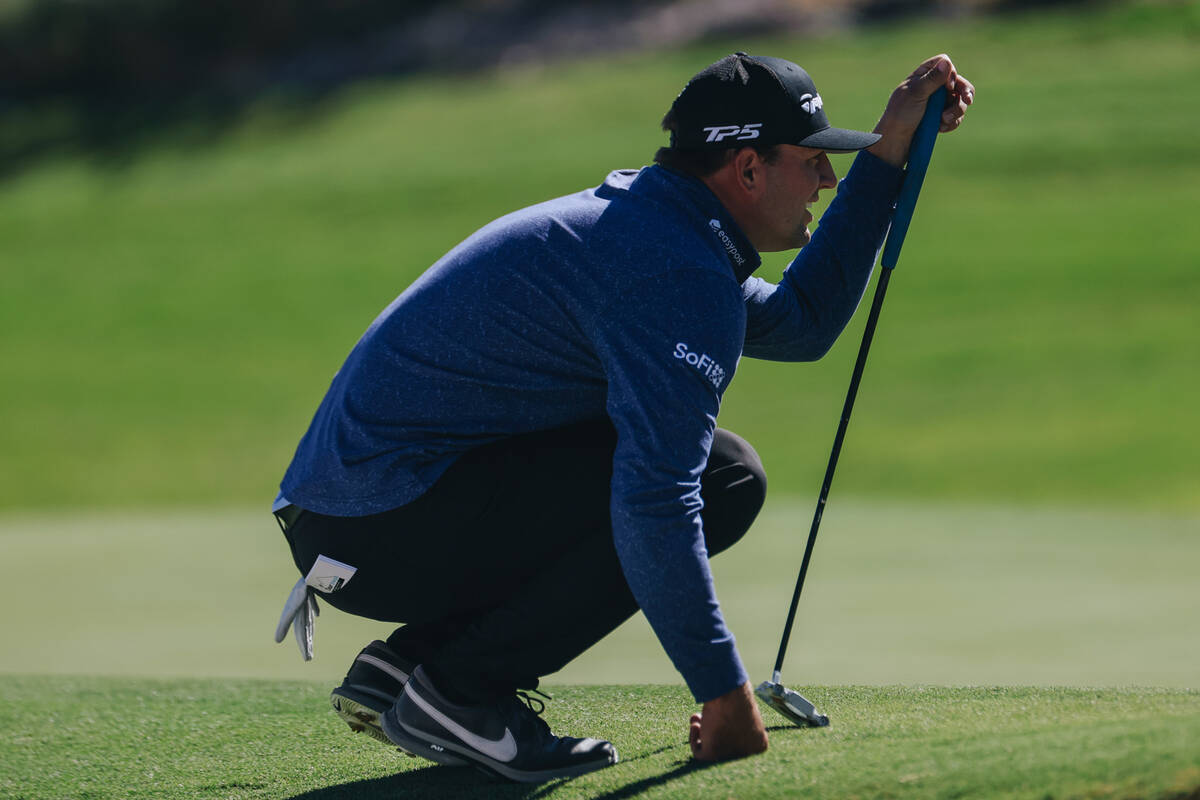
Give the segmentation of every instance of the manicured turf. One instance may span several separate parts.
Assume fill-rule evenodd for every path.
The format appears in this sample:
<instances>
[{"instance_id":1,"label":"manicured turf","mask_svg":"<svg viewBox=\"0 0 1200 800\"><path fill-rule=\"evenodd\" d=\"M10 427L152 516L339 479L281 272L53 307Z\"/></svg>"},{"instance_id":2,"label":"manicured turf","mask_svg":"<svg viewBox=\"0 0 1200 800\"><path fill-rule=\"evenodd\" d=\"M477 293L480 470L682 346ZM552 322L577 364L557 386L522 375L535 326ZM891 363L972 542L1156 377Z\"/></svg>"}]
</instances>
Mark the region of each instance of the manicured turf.
<instances>
[{"instance_id":1,"label":"manicured turf","mask_svg":"<svg viewBox=\"0 0 1200 800\"><path fill-rule=\"evenodd\" d=\"M872 684L1164 686L1200 688L1200 617L1196 613L1195 565L1200 562L1200 518L974 507L953 508L856 502L842 495L829 504L784 672L791 681L831 685ZM391 626L350 617L326 606L317 624L316 660L303 663L291 639L277 646L270 640L280 609L296 575L282 537L266 513L181 513L0 517L0 563L7 565L0 673L78 673L126 675L297 678L336 682L363 643L391 632ZM719 597L753 680L769 677L804 544L813 503L773 498L746 539L713 562ZM680 679L640 615L551 679L558 683L680 683Z\"/></svg>"},{"instance_id":2,"label":"manicured turf","mask_svg":"<svg viewBox=\"0 0 1200 800\"><path fill-rule=\"evenodd\" d=\"M1199 290L1193 217L1200 200L1197 16L1194 3L1145 3L1095 10L879 28L817 40L729 40L681 50L480 76L383 82L350 90L318 109L259 108L225 139L198 141L185 131L121 169L92 168L82 159L63 159L0 186L0 508L266 504L330 377L376 312L458 239L503 211L598 183L609 169L645 164L663 139L656 122L688 75L732 48L791 55L814 73L835 124L870 128L892 87L923 57L946 49L979 86L979 101L962 131L940 142L884 313L837 486L856 495L1200 510L1200 429L1190 399L1200 395L1195 355L1195 298ZM743 361L720 420L758 445L783 491L807 491L820 477L860 330L858 319L824 362L806 367ZM771 256L760 274L776 277L784 259Z\"/></svg>"},{"instance_id":3,"label":"manicured turf","mask_svg":"<svg viewBox=\"0 0 1200 800\"><path fill-rule=\"evenodd\" d=\"M684 723L695 707L682 689L658 686L554 687L546 717L556 731L610 738L623 758L612 768L573 780L530 786L495 782L467 768L445 768L401 755L362 735L353 736L328 708L327 686L305 682L154 680L12 676L0 684L0 795L15 800L59 800L63 798L308 798L614 798L641 797L866 798L1195 798L1200 790L1200 693L1179 690L1018 688L824 687L810 689L833 718L832 728L797 730L770 716L771 750L760 757L703 768L690 761Z\"/></svg>"},{"instance_id":4,"label":"manicured turf","mask_svg":"<svg viewBox=\"0 0 1200 800\"><path fill-rule=\"evenodd\" d=\"M199 143L184 131L116 171L70 157L0 185L0 558L6 569L0 687L0 796L17 798L466 797L1200 797L1200 632L1193 567L1200 558L1200 427L1197 418L1195 209L1200 206L1198 13L1196 3L1134 3L1113 10L876 29L819 40L728 40L684 50L471 77L382 82L353 89L316 110L265 104L225 139ZM582 686L598 682L679 683L642 621L636 620L559 675L548 717L561 730L612 737L624 763L601 774L534 789L484 783L470 771L426 768L341 729L324 697L358 647L387 628L327 611L319 622L315 663L268 639L295 571L264 507L331 374L372 316L448 246L501 212L599 182L608 169L645 164L662 139L655 122L689 74L734 48L788 55L811 69L835 124L869 128L892 86L918 59L945 49L979 85L979 101L963 131L940 142L880 325L784 674L835 718L829 731L776 730L768 756L702 770L688 764L683 724L693 707L681 688ZM766 460L773 497L751 536L714 565L723 606L756 682L768 674L862 323L858 318L825 361L800 367L743 361L720 422L750 438ZM1176 689L886 689L890 685L1167 686ZM769 256L761 274L776 276L786 259Z\"/></svg>"}]
</instances>

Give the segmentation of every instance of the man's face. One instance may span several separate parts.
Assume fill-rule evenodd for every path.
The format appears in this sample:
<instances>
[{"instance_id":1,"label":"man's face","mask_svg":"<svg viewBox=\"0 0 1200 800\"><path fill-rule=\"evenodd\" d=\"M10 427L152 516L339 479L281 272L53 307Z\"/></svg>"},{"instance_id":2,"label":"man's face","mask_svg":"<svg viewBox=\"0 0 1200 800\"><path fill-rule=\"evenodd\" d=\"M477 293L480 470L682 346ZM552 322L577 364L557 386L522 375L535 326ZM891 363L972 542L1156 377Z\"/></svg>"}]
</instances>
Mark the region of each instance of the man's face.
<instances>
[{"instance_id":1,"label":"man's face","mask_svg":"<svg viewBox=\"0 0 1200 800\"><path fill-rule=\"evenodd\" d=\"M765 189L760 199L758 214L761 224L760 234L761 242L756 242L758 250L768 252L795 249L806 245L812 236L807 226L814 221L810 206L818 200L819 190L836 187L837 177L826 153L821 150L790 145L780 145L780 157L772 164L764 164Z\"/></svg>"}]
</instances>

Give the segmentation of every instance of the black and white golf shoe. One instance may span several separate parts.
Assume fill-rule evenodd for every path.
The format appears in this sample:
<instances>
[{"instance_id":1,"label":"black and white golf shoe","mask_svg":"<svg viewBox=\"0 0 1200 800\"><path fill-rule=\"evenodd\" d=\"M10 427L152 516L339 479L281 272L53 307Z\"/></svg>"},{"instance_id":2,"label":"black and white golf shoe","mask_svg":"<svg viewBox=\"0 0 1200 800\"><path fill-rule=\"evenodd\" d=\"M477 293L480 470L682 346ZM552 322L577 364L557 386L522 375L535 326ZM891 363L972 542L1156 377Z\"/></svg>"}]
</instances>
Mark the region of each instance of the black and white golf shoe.
<instances>
[{"instance_id":1,"label":"black and white golf shoe","mask_svg":"<svg viewBox=\"0 0 1200 800\"><path fill-rule=\"evenodd\" d=\"M362 732L389 746L394 745L381 728L381 718L396 702L416 665L394 653L383 641L375 640L369 644L357 655L341 685L333 690L330 697L332 707L354 732ZM455 760L456 764L465 764L463 760Z\"/></svg>"},{"instance_id":2,"label":"black and white golf shoe","mask_svg":"<svg viewBox=\"0 0 1200 800\"><path fill-rule=\"evenodd\" d=\"M540 701L521 694L486 705L463 705L452 702L437 691L422 668L418 667L411 676L399 700L382 718L382 727L389 739L403 749L441 764L461 764L464 760L486 772L516 781L534 783L579 775L617 763L617 752L610 742L587 738L555 737L539 715L542 709Z\"/></svg>"}]
</instances>

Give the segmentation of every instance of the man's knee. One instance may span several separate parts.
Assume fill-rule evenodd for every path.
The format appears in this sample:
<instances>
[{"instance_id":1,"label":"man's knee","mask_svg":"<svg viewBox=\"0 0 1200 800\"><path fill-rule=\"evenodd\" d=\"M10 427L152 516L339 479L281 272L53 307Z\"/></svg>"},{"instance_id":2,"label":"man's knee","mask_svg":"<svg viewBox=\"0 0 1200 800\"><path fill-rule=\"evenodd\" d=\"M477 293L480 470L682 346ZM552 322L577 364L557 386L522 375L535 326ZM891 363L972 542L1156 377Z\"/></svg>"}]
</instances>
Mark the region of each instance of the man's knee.
<instances>
[{"instance_id":1,"label":"man's knee","mask_svg":"<svg viewBox=\"0 0 1200 800\"><path fill-rule=\"evenodd\" d=\"M750 527L765 501L767 482L764 468L759 456L752 446L738 435L723 429L717 429L706 470L702 479L702 495L705 501L704 520L707 546L711 555L720 552L740 540Z\"/></svg>"}]
</instances>

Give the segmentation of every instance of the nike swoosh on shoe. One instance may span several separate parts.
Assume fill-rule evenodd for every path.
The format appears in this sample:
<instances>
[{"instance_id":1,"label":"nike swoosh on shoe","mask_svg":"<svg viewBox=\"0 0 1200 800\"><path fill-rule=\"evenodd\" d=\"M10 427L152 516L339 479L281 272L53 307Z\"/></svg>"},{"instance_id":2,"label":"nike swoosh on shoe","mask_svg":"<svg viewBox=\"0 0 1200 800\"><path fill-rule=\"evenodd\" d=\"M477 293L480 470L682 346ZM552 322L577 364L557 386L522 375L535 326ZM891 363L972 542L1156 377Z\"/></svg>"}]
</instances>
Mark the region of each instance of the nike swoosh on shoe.
<instances>
[{"instance_id":1,"label":"nike swoosh on shoe","mask_svg":"<svg viewBox=\"0 0 1200 800\"><path fill-rule=\"evenodd\" d=\"M437 709L413 690L411 682L405 687L405 693L421 710L470 747L499 762L510 762L518 755L518 747L512 732L506 727L503 736L495 740L480 736L470 731Z\"/></svg>"}]
</instances>

